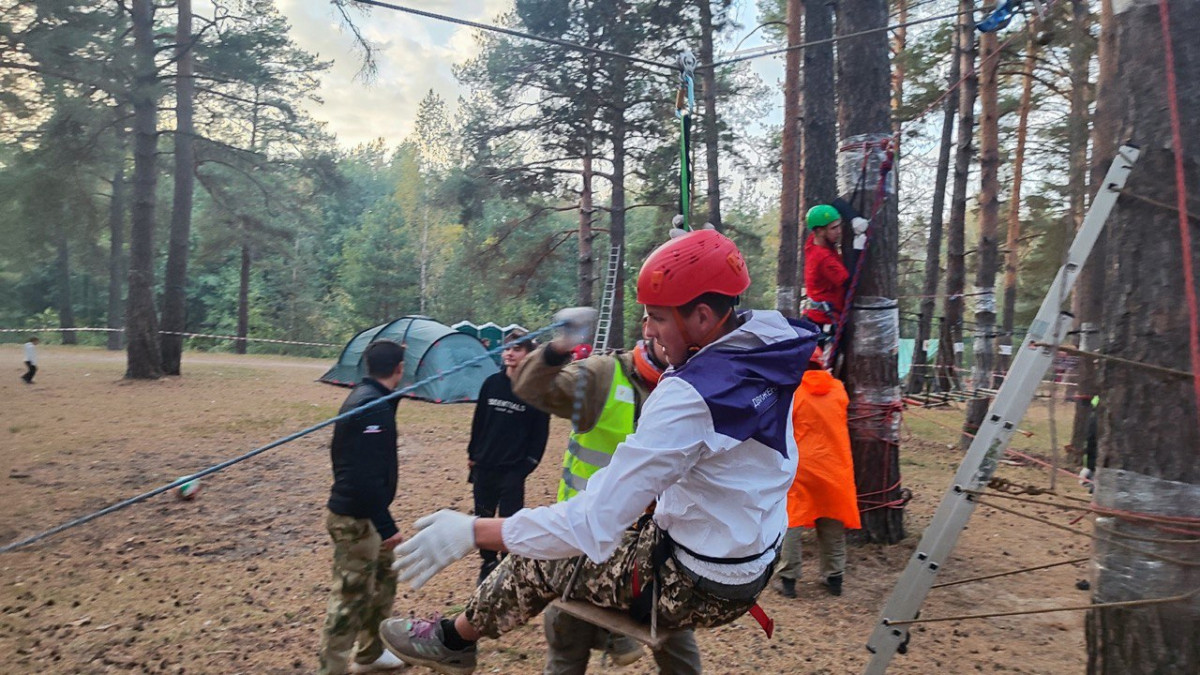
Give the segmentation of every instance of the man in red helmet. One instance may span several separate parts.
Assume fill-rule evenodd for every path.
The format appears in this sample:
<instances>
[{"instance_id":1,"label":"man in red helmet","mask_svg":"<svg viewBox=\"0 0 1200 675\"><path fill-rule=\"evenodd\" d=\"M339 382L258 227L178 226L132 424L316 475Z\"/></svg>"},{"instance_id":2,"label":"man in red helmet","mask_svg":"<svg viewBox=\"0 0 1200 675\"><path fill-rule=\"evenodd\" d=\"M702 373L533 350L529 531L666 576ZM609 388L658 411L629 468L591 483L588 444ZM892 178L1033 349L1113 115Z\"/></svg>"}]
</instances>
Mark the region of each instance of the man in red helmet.
<instances>
[{"instance_id":1,"label":"man in red helmet","mask_svg":"<svg viewBox=\"0 0 1200 675\"><path fill-rule=\"evenodd\" d=\"M644 405L637 430L620 443L609 464L591 476L586 490L568 501L520 511L507 519L477 518L446 509L416 521L417 533L397 549L400 578L418 588L451 563L481 546L511 553L473 595L460 615L445 620L389 619L379 627L386 646L404 661L454 675L472 674L476 664L476 641L518 628L570 588L572 599L628 612L636 619L666 630L725 625L751 609L770 578L787 521L786 496L796 470L796 446L789 424L792 398L816 341L814 333L772 311L734 312L736 300L751 284L743 257L730 239L709 229L676 237L650 254L638 277L638 301L647 307L646 335L663 345L670 367ZM658 507L635 532L626 530L655 499ZM588 334L591 322L568 322L567 333Z\"/></svg>"},{"instance_id":2,"label":"man in red helmet","mask_svg":"<svg viewBox=\"0 0 1200 675\"><path fill-rule=\"evenodd\" d=\"M561 336L536 350L518 367L513 380L514 392L535 407L553 415L572 420L573 427L558 488L558 502L573 498L586 489L591 476L609 463L618 445L635 431L645 403L667 368L665 353L654 339L640 339L632 350L597 354L570 363L572 341ZM587 672L592 649L601 649L615 666L625 666L637 660L646 653L639 642L587 622L551 605L544 612L543 623L547 644L545 675L581 675ZM702 672L701 655L692 630L671 632L652 654L661 672L677 675L698 675Z\"/></svg>"}]
</instances>

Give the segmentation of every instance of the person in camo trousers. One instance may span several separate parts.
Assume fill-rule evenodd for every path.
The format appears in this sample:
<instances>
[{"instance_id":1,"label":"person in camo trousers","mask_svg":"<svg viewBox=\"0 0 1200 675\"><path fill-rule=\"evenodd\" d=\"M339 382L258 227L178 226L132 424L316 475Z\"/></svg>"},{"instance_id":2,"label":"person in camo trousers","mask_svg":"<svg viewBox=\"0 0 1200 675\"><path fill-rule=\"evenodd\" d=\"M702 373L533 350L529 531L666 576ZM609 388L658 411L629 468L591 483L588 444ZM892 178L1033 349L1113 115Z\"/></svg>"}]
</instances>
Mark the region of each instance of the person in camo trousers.
<instances>
[{"instance_id":1,"label":"person in camo trousers","mask_svg":"<svg viewBox=\"0 0 1200 675\"><path fill-rule=\"evenodd\" d=\"M564 502L520 511L508 519L478 518L444 509L416 521L417 532L397 549L399 578L418 589L444 568L479 547L505 549L510 553L455 617L440 620L387 619L379 629L387 648L405 661L449 675L471 675L477 666L477 642L483 637L496 638L523 625L570 588L572 599L628 613L633 619L665 631L726 625L749 612L769 631L771 624L756 603L772 574L780 540L787 526L786 495L796 469L796 446L788 425L791 401L817 337L811 329L772 311L735 312L737 299L751 284L744 260L734 243L714 230L685 233L653 251L639 272L637 298L648 314L645 334L661 343L671 366L644 405L637 430L618 445L610 463L589 478L587 490ZM590 334L596 311L576 309L556 315L565 333L579 344ZM657 499L653 516L641 515Z\"/></svg>"},{"instance_id":2,"label":"person in camo trousers","mask_svg":"<svg viewBox=\"0 0 1200 675\"><path fill-rule=\"evenodd\" d=\"M641 339L633 350L593 355L572 361L579 348L572 349L569 342L557 339L533 352L517 369L513 381L514 392L532 405L555 416L572 419L577 429L573 431L564 461L557 501L569 500L585 488L589 477L608 464L618 444L634 431L641 408L667 367L666 354L654 339ZM581 675L586 673L591 649L603 649L617 667L631 664L645 654L641 645L631 638L605 630L562 611L551 605L542 614L548 649L544 675ZM702 659L692 629L673 632L653 654L661 672L673 675L700 675ZM578 412L574 403L577 395L581 395Z\"/></svg>"},{"instance_id":3,"label":"person in camo trousers","mask_svg":"<svg viewBox=\"0 0 1200 675\"><path fill-rule=\"evenodd\" d=\"M335 423L330 450L334 479L328 504L327 527L334 545L332 572L333 580L319 653L319 675L336 675L398 669L405 664L385 650L378 633L380 622L391 616L396 590L393 548L403 540L388 509L395 496L398 475L396 411L399 399L376 405L351 418ZM404 347L392 341L381 340L370 343L362 355L369 373L349 394L339 411L339 415L384 397L394 391L403 376ZM353 663L349 662L356 639L358 644Z\"/></svg>"}]
</instances>

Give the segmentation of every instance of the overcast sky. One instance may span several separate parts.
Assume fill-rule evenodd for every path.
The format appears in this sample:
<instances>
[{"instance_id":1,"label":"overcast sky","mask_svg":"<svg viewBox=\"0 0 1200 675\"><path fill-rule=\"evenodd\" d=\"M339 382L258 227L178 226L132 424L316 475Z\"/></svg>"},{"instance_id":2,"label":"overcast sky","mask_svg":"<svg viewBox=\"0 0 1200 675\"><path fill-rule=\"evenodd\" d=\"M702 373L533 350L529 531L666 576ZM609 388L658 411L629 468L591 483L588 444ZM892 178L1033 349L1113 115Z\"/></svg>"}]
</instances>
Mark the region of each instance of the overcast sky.
<instances>
[{"instance_id":1,"label":"overcast sky","mask_svg":"<svg viewBox=\"0 0 1200 675\"><path fill-rule=\"evenodd\" d=\"M325 104L311 111L315 117L328 123L342 145L352 146L381 137L394 146L411 132L419 102L431 88L452 105L463 91L455 79L451 68L479 53L473 29L380 8L356 15L356 22L367 37L379 45L378 74L369 82L357 76L361 64L351 35L345 31L328 0L277 0L278 6L291 23L293 38L301 48L317 54L323 59L335 61L331 70L325 74L320 94ZM494 23L497 16L511 7L511 0L395 0L399 4L483 23ZM781 77L780 56L751 62L767 84L774 86ZM754 0L738 0L733 6L734 18L748 30L758 24ZM742 45L741 50L761 44L761 30Z\"/></svg>"}]
</instances>

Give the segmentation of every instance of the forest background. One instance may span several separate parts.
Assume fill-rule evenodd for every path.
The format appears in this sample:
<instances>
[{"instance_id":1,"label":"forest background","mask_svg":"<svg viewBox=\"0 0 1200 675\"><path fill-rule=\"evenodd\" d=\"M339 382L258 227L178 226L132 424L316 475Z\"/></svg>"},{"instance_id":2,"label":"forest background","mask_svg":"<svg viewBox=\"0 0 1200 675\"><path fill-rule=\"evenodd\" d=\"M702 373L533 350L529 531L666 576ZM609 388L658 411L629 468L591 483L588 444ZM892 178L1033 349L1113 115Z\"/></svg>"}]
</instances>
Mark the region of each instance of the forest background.
<instances>
[{"instance_id":1,"label":"forest background","mask_svg":"<svg viewBox=\"0 0 1200 675\"><path fill-rule=\"evenodd\" d=\"M138 42L138 2L0 1L0 117L0 327L125 326L127 300L147 297L158 329L340 343L362 328L411 312L452 323L463 319L539 326L560 305L597 303L610 243L623 242L625 253L617 332L629 344L637 326L632 281L641 258L662 240L678 207L678 126L673 113L677 77L672 71L479 31L479 55L454 68L463 94L451 102L430 91L421 103L413 131L399 145L377 141L346 148L322 122L317 87L331 63L295 44L288 24L270 0L233 0L149 8L147 39ZM1003 202L1004 227L1020 227L1014 325L1022 326L1035 311L1082 213L1096 25L1090 2L1059 3L1054 26L1011 41L999 59L1000 185L1010 185L1019 135L1023 135L1025 195ZM764 81L744 62L700 73L695 141L695 215L724 229L746 252L754 281L744 306L775 307L780 224L781 83ZM494 23L669 65L685 46L709 62L730 54L753 28L731 18L753 16L768 45L785 41L784 0L760 0L755 9L720 1L583 3L566 0L519 0ZM898 281L902 337L916 337L943 119L939 102L954 64L954 17L892 32L893 118L901 138ZM952 0L893 0L890 24L953 14L959 5ZM151 175L135 176L140 101L153 123ZM351 37L381 11L334 3L329 10ZM962 198L967 242L975 240L979 180L972 164ZM119 335L63 333L60 340L121 344ZM178 345L163 337L163 372L178 372ZM812 85L801 95L832 110L836 95ZM245 349L247 344L195 339L188 349ZM250 342L251 351L304 350ZM969 274L977 263L969 242L963 258ZM355 55L370 78L370 52ZM932 265L942 273L947 257L940 252ZM1025 80L1033 90L1022 108Z\"/></svg>"}]
</instances>

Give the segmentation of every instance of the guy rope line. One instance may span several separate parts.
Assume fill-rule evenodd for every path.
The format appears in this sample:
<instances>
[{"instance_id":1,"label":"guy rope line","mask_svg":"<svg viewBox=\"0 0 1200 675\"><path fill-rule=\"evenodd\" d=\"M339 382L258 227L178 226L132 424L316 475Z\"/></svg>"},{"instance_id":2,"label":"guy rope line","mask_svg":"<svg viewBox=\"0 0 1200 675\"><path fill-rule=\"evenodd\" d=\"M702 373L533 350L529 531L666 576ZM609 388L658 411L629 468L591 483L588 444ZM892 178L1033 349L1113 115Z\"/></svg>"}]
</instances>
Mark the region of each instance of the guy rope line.
<instances>
[{"instance_id":1,"label":"guy rope line","mask_svg":"<svg viewBox=\"0 0 1200 675\"><path fill-rule=\"evenodd\" d=\"M674 70L670 65L618 52L592 47L554 38L536 35L494 25L480 23L436 13L377 0L352 0L357 3L374 6L442 21L525 39L551 44L573 50L586 52L621 59L659 69Z\"/></svg>"},{"instance_id":2,"label":"guy rope line","mask_svg":"<svg viewBox=\"0 0 1200 675\"><path fill-rule=\"evenodd\" d=\"M1067 345L1059 345L1055 348L1062 352L1088 358L1105 360L1154 371L1167 375L1189 379L1196 377L1193 373L1186 371L1123 358L1097 352L1083 350ZM1033 342L1033 346L1044 347L1056 347L1050 343Z\"/></svg>"},{"instance_id":3,"label":"guy rope line","mask_svg":"<svg viewBox=\"0 0 1200 675\"><path fill-rule=\"evenodd\" d=\"M1133 552L1137 554L1176 564L1185 567L1200 567L1200 561L1185 560L1145 550L1140 548L1111 538L1074 529L1037 516L1001 506L997 504L985 501L977 497L971 497L977 504L988 506L996 510L1044 524L1073 534L1106 542L1110 544Z\"/></svg>"},{"instance_id":4,"label":"guy rope line","mask_svg":"<svg viewBox=\"0 0 1200 675\"><path fill-rule=\"evenodd\" d=\"M1019 502L1071 511L1080 511L1143 524L1162 531L1198 537L1194 539L1168 539L1143 537L1136 535L1115 532L1108 528L1101 528L1114 534L1136 540L1156 543L1185 545L1192 544L1200 544L1200 531L1178 527L1168 527L1169 524L1178 524L1185 527L1191 525L1195 519L1174 518L1152 514L1141 514L1108 510L1093 504L1076 505L1043 500L1032 499L1002 492L988 492L977 490L963 490L964 493L978 496L997 497Z\"/></svg>"},{"instance_id":5,"label":"guy rope line","mask_svg":"<svg viewBox=\"0 0 1200 675\"><path fill-rule=\"evenodd\" d=\"M1091 557L1083 557L1017 569L1008 571L950 581L933 585L931 588L940 588L996 578L1067 565L1084 563L1089 561Z\"/></svg>"},{"instance_id":6,"label":"guy rope line","mask_svg":"<svg viewBox=\"0 0 1200 675\"><path fill-rule=\"evenodd\" d=\"M371 408L384 404L416 389L483 361L488 360L505 349L505 345L499 345L485 353L467 360L453 367L420 380L380 398L314 425L283 437L245 453L159 487L111 505L26 538L0 546L0 554L10 552L64 531L156 496L186 483L215 473L340 421L356 416ZM524 339L530 339L564 325L564 322L556 322L528 334Z\"/></svg>"},{"instance_id":7,"label":"guy rope line","mask_svg":"<svg viewBox=\"0 0 1200 675\"><path fill-rule=\"evenodd\" d=\"M1157 598L1099 603L1029 610L1023 610L986 613L894 621L883 619L884 624L890 626L898 626L927 623L1027 615L1066 611L1082 611L1106 608L1143 606L1176 602L1190 599L1200 593L1200 587L1188 592L1172 596Z\"/></svg>"}]
</instances>

